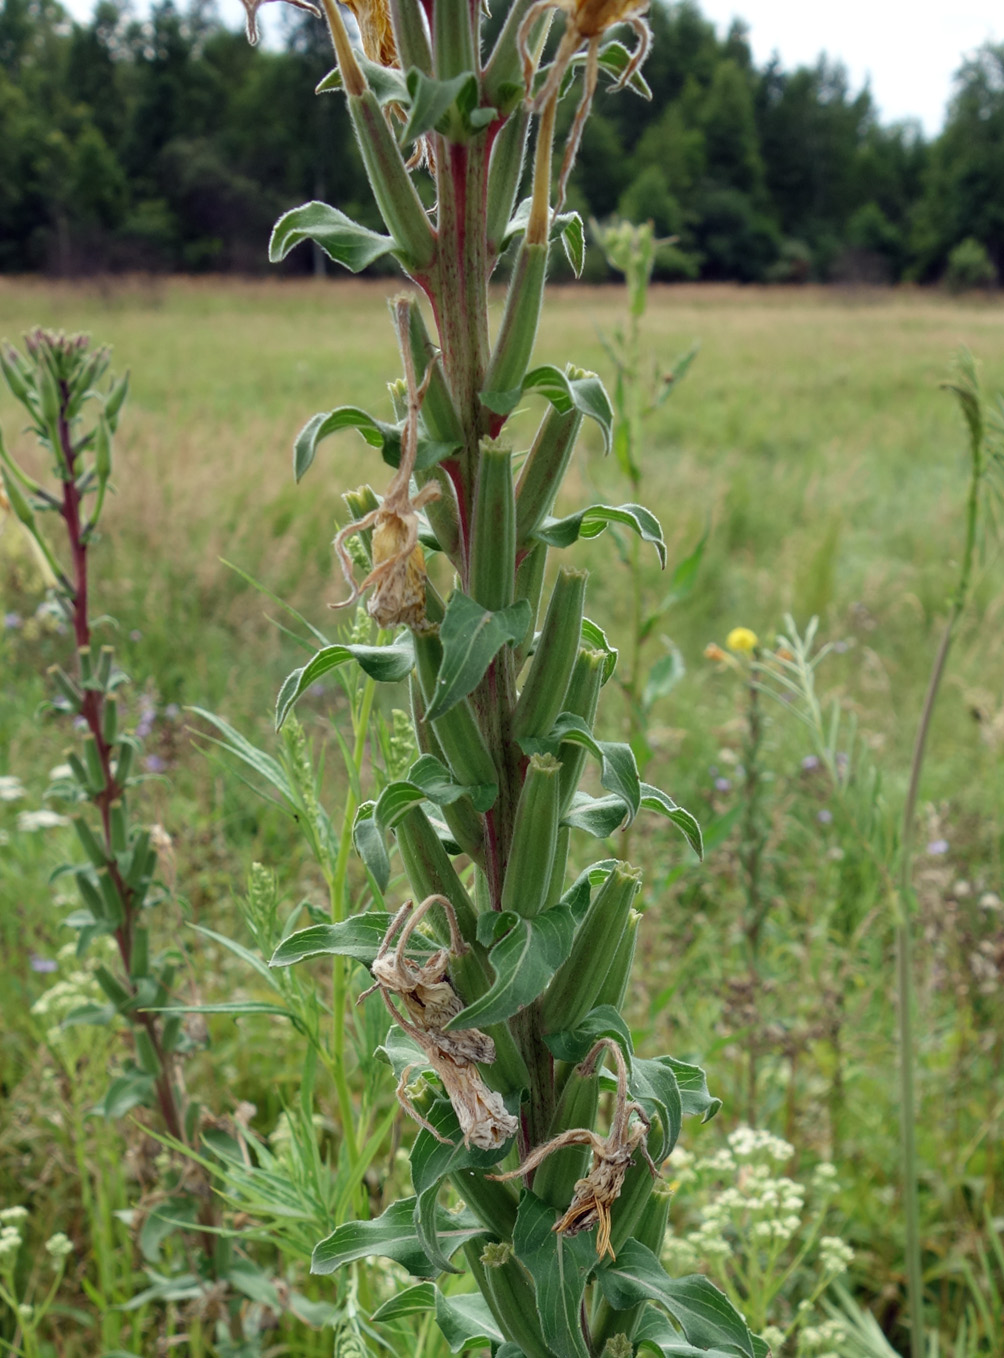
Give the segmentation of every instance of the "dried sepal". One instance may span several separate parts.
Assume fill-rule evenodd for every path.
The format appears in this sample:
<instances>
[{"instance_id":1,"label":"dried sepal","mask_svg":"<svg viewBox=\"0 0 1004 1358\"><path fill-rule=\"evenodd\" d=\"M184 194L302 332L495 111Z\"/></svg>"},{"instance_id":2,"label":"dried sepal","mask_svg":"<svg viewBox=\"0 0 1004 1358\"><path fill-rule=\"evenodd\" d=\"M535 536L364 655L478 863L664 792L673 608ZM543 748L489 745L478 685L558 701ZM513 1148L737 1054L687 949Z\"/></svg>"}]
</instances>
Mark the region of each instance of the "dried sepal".
<instances>
[{"instance_id":1,"label":"dried sepal","mask_svg":"<svg viewBox=\"0 0 1004 1358\"><path fill-rule=\"evenodd\" d=\"M654 1178L658 1172L649 1154L646 1142L650 1122L641 1105L627 1097L627 1071L621 1047L612 1038L598 1039L577 1070L584 1077L592 1075L601 1051L610 1051L617 1070L617 1085L615 1109L610 1132L605 1139L589 1129L572 1129L560 1133L548 1142L533 1149L517 1169L490 1177L502 1181L529 1174L552 1152L572 1146L589 1146L594 1157L588 1175L576 1182L573 1198L568 1208L553 1228L557 1233L573 1236L597 1225L597 1255L615 1257L611 1242L611 1207L620 1194L627 1169L634 1164L633 1154L640 1151Z\"/></svg>"},{"instance_id":2,"label":"dried sepal","mask_svg":"<svg viewBox=\"0 0 1004 1358\"><path fill-rule=\"evenodd\" d=\"M537 0L528 10L519 29L517 40L523 66L529 108L538 114L556 104L563 79L575 55L585 46L586 52L583 92L568 134L557 187L556 210L560 211L598 82L601 38L612 26L623 23L631 27L638 39L636 47L613 89L622 89L642 66L651 45L652 33L644 16L651 0ZM536 96L531 95L535 63L529 47L530 36L536 21L549 9L559 9L565 16L565 30L545 81Z\"/></svg>"},{"instance_id":3,"label":"dried sepal","mask_svg":"<svg viewBox=\"0 0 1004 1358\"><path fill-rule=\"evenodd\" d=\"M257 23L257 13L262 4L271 2L271 0L240 0L246 12L246 36L250 45L256 46L259 40L259 35ZM284 1L319 18L321 17L321 11L308 0L286 0Z\"/></svg>"},{"instance_id":4,"label":"dried sepal","mask_svg":"<svg viewBox=\"0 0 1004 1358\"><path fill-rule=\"evenodd\" d=\"M364 53L372 61L387 67L395 67L399 65L390 14L387 0L341 0L352 13L356 20Z\"/></svg>"},{"instance_id":5,"label":"dried sepal","mask_svg":"<svg viewBox=\"0 0 1004 1358\"><path fill-rule=\"evenodd\" d=\"M417 450L419 412L431 373L431 366L419 387L409 340L409 313L412 301L402 297L395 305L394 313L405 371L407 407L402 434L400 464L379 507L341 529L332 544L352 593L335 608L353 604L367 589L373 589L366 609L382 629L403 623L418 631L426 629L426 569L423 551L418 541L418 511L441 495L437 484L431 481L412 498L410 486ZM372 570L357 586L353 572L353 562L344 544L351 535L372 529Z\"/></svg>"},{"instance_id":6,"label":"dried sepal","mask_svg":"<svg viewBox=\"0 0 1004 1358\"><path fill-rule=\"evenodd\" d=\"M452 905L447 898L436 894L423 900L417 908L409 900L392 920L371 969L376 984L363 994L379 989L393 1018L422 1049L430 1065L439 1076L457 1116L465 1144L488 1150L499 1149L517 1130L517 1121L506 1110L500 1095L486 1086L475 1063L492 1064L496 1054L492 1039L475 1028L447 1032L445 1026L464 1006L447 975L449 960L469 950L460 935ZM444 908L450 928L450 947L437 950L422 964L405 955L414 928L434 904ZM407 1094L408 1077L415 1066L405 1068L397 1086L397 1098L406 1112L441 1142L453 1144L419 1113ZM395 996L409 1013L407 1020L390 998ZM400 930L396 946L391 944Z\"/></svg>"}]
</instances>

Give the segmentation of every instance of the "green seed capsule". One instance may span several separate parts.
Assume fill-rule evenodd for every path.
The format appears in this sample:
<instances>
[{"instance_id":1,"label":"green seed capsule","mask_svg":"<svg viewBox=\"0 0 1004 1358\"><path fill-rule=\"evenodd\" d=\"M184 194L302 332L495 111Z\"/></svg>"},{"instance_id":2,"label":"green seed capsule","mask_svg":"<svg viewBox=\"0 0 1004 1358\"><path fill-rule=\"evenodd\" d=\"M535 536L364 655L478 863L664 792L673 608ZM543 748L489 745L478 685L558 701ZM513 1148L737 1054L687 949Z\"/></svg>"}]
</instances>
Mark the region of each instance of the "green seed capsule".
<instances>
[{"instance_id":1,"label":"green seed capsule","mask_svg":"<svg viewBox=\"0 0 1004 1358\"><path fill-rule=\"evenodd\" d=\"M360 94L348 94L347 102L371 188L384 221L410 271L422 273L431 266L435 254L436 239L423 206L405 166L399 147L375 95L369 89Z\"/></svg>"},{"instance_id":2,"label":"green seed capsule","mask_svg":"<svg viewBox=\"0 0 1004 1358\"><path fill-rule=\"evenodd\" d=\"M591 1153L588 1146L564 1147L548 1156L536 1171L533 1184L533 1192L554 1209L566 1210L572 1198L576 1181L583 1176L588 1166ZM599 1081L595 1075L583 1078L574 1068L569 1075L556 1108L548 1134L549 1138L556 1136L561 1132L575 1128L592 1128L596 1117L600 1090Z\"/></svg>"},{"instance_id":3,"label":"green seed capsule","mask_svg":"<svg viewBox=\"0 0 1004 1358\"><path fill-rule=\"evenodd\" d=\"M548 550L546 543L536 542L523 554L516 571L514 596L516 600L527 599L531 608L531 624L523 641L514 648L514 658L515 672L519 673L532 649L536 633L536 621L538 614Z\"/></svg>"},{"instance_id":4,"label":"green seed capsule","mask_svg":"<svg viewBox=\"0 0 1004 1358\"><path fill-rule=\"evenodd\" d=\"M103 869L98 872L98 885L106 906L106 915L117 927L124 922L125 916L124 905L114 881L107 869Z\"/></svg>"},{"instance_id":5,"label":"green seed capsule","mask_svg":"<svg viewBox=\"0 0 1004 1358\"><path fill-rule=\"evenodd\" d=\"M124 804L121 799L116 799L109 804L109 817L110 833L112 849L115 854L125 854L128 848L127 822Z\"/></svg>"},{"instance_id":6,"label":"green seed capsule","mask_svg":"<svg viewBox=\"0 0 1004 1358\"><path fill-rule=\"evenodd\" d=\"M550 513L566 472L582 422L582 415L576 408L562 414L553 407L549 407L523 466L516 489L517 527L517 543L521 547L530 540Z\"/></svg>"},{"instance_id":7,"label":"green seed capsule","mask_svg":"<svg viewBox=\"0 0 1004 1358\"><path fill-rule=\"evenodd\" d=\"M513 734L516 739L527 737L546 737L563 706L580 643L583 608L587 572L562 567L558 573L545 619L528 674L513 715Z\"/></svg>"},{"instance_id":8,"label":"green seed capsule","mask_svg":"<svg viewBox=\"0 0 1004 1358\"><path fill-rule=\"evenodd\" d=\"M502 909L514 911L525 918L533 918L544 907L550 882L558 829L558 808L560 764L550 755L531 756L517 807L511 847L505 871L501 903Z\"/></svg>"},{"instance_id":9,"label":"green seed capsule","mask_svg":"<svg viewBox=\"0 0 1004 1358\"><path fill-rule=\"evenodd\" d=\"M638 934L638 928L642 918L640 912L630 909L627 924L614 953L610 967L596 997L596 1006L609 1005L619 1010L623 1005L634 959Z\"/></svg>"},{"instance_id":10,"label":"green seed capsule","mask_svg":"<svg viewBox=\"0 0 1004 1358\"><path fill-rule=\"evenodd\" d=\"M149 970L149 935L147 929L142 927L135 930L132 937L132 949L130 961L130 975L132 980L136 981L146 976Z\"/></svg>"},{"instance_id":11,"label":"green seed capsule","mask_svg":"<svg viewBox=\"0 0 1004 1358\"><path fill-rule=\"evenodd\" d=\"M498 775L494 763L478 727L467 698L456 703L444 716L431 723L457 781L464 786L497 785ZM427 706L434 692L442 656L442 651L437 628L415 635L417 670L424 700Z\"/></svg>"},{"instance_id":12,"label":"green seed capsule","mask_svg":"<svg viewBox=\"0 0 1004 1358\"><path fill-rule=\"evenodd\" d=\"M514 409L519 400L536 337L545 282L548 248L546 244L529 244L524 240L517 258L509 285L503 317L498 336L485 378L482 400L495 414L506 415Z\"/></svg>"},{"instance_id":13,"label":"green seed capsule","mask_svg":"<svg viewBox=\"0 0 1004 1358\"><path fill-rule=\"evenodd\" d=\"M641 873L626 864L617 864L597 891L577 931L570 955L556 973L541 1001L544 1032L574 1030L595 1005L626 926L631 904L640 886Z\"/></svg>"},{"instance_id":14,"label":"green seed capsule","mask_svg":"<svg viewBox=\"0 0 1004 1358\"><path fill-rule=\"evenodd\" d=\"M79 713L82 702L82 696L78 687L59 665L52 665L47 672L53 683L74 713Z\"/></svg>"},{"instance_id":15,"label":"green seed capsule","mask_svg":"<svg viewBox=\"0 0 1004 1358\"><path fill-rule=\"evenodd\" d=\"M93 793L101 793L107 785L107 779L95 738L89 734L83 741L84 763L87 774L89 790Z\"/></svg>"},{"instance_id":16,"label":"green seed capsule","mask_svg":"<svg viewBox=\"0 0 1004 1358\"><path fill-rule=\"evenodd\" d=\"M111 1003L120 1011L126 1009L131 1003L133 996L108 970L105 966L99 965L94 972L95 979L103 992Z\"/></svg>"},{"instance_id":17,"label":"green seed capsule","mask_svg":"<svg viewBox=\"0 0 1004 1358\"><path fill-rule=\"evenodd\" d=\"M516 538L516 521L512 471L512 451L509 445L485 439L481 443L476 475L469 587L471 596L484 608L494 612L511 605L514 597Z\"/></svg>"},{"instance_id":18,"label":"green seed capsule","mask_svg":"<svg viewBox=\"0 0 1004 1358\"><path fill-rule=\"evenodd\" d=\"M591 729L594 721L602 682L605 659L603 652L582 648L578 653L564 700L564 710L582 718ZM577 789L588 753L584 747L571 741L560 744L558 756L562 764L560 803L560 814L564 815Z\"/></svg>"},{"instance_id":19,"label":"green seed capsule","mask_svg":"<svg viewBox=\"0 0 1004 1358\"><path fill-rule=\"evenodd\" d=\"M97 868L102 868L107 865L108 859L104 848L82 816L74 816L73 821L74 828L82 847L90 862Z\"/></svg>"}]
</instances>

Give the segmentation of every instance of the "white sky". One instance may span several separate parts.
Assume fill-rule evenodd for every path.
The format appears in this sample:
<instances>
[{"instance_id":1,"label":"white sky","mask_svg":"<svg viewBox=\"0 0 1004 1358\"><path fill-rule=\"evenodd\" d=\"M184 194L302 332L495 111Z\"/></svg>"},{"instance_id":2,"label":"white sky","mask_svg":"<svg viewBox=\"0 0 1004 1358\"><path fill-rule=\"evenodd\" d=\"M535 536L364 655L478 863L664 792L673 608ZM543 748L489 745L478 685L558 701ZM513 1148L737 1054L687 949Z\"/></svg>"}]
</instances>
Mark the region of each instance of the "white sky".
<instances>
[{"instance_id":1,"label":"white sky","mask_svg":"<svg viewBox=\"0 0 1004 1358\"><path fill-rule=\"evenodd\" d=\"M814 63L822 51L846 64L855 93L868 79L883 122L918 118L929 137L940 131L953 76L963 57L986 40L1004 41L1004 7L1001 0L958 0L929 7L921 0L840 0L826 4L805 0L699 0L701 9L723 36L736 14L747 21L755 60L760 67L777 51L785 68ZM281 30L281 5L265 3L258 16L264 44L276 40ZM244 11L239 0L218 0L221 17L230 27L242 26ZM93 0L63 0L77 18L88 18L93 10ZM145 9L144 0L134 0L137 10Z\"/></svg>"}]
</instances>

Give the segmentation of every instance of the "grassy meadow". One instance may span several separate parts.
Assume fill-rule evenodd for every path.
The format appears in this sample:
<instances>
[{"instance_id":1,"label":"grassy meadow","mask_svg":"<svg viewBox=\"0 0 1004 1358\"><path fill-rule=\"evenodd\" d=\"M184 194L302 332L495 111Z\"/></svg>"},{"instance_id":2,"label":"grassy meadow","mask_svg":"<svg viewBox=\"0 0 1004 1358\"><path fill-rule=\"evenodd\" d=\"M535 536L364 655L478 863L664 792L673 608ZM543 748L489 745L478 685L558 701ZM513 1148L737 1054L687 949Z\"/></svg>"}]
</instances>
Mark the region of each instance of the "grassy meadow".
<instances>
[{"instance_id":1,"label":"grassy meadow","mask_svg":"<svg viewBox=\"0 0 1004 1358\"><path fill-rule=\"evenodd\" d=\"M647 669L673 644L684 670L648 721L646 776L699 816L710 834L704 866L652 822L633 833L629 855L645 869L642 985L633 999L636 1037L703 1064L724 1111L705 1127L684 1126L684 1148L707 1157L745 1122L785 1137L796 1150L784 1172L804 1178L822 1157L836 1164L838 1185L825 1230L855 1249L846 1284L905 1354L891 902L881 854L860 841L861 814L838 804L795 712L767 703L759 759L767 837L757 903L751 904L737 855L744 817L746 693L740 675L703 657L741 624L771 645L786 613L836 646L818 667L818 693L841 711L846 754L891 825L902 803L912 744L961 549L967 437L955 400L939 388L958 344L973 350L988 394L1004 390L1004 305L921 293L657 287L642 327L651 360L663 373L694 340L701 348L689 375L646 423L644 500L661 519L674 567L710 529L694 589L667 613L643 653ZM292 483L290 440L312 413L348 403L387 416L386 382L398 369L385 307L392 285L156 280L102 284L0 283L0 335L17 341L32 324L91 332L133 376L118 439L115 493L93 561L96 604L132 681L130 712L147 730L143 812L172 838L163 862L175 899L159 926L186 946L186 987L205 1003L257 992L255 973L187 927L192 922L242 938L238 900L255 860L277 873L282 912L326 896L290 825L193 734L189 705L215 710L267 751L276 690L302 655L280 626L281 608L247 582L250 575L332 636L340 621L326 606L345 594L330 548L347 487L387 480L377 454L349 431L326 442L302 485ZM122 1041L102 1028L75 1028L71 1052L39 998L78 969L59 921L70 906L53 869L74 852L66 827L25 827L73 734L40 713L47 666L68 656L68 640L35 613L44 596L37 568L11 521L0 538L1 777L18 779L23 791L0 804L0 1203L29 1205L28 1243L65 1230L77 1247L43 1332L46 1355L230 1353L181 1302L116 1311L149 1282L128 1213L156 1198L158 1148L137 1120L90 1116ZM921 1203L930 1321L948 1358L1001 1358L1004 1267L992 1248L1004 1222L1004 916L1000 896L1004 814L1004 562L989 530L935 720L921 793L916 874ZM209 1018L210 1045L186 1062L185 1081L217 1119L248 1103L253 1131L272 1137L298 1088L302 1054L296 1034L272 1018ZM574 362L609 376L602 338L622 321L619 289L568 288L552 295L535 351L540 362ZM589 611L616 645L626 643L630 584L612 532L565 554L591 570ZM344 790L336 737L345 724L345 697L334 682L301 704L301 721L325 761L326 800L334 817ZM629 498L626 483L588 428L559 511ZM252 1251L311 1299L331 1297L333 1285L257 1243ZM284 1313L270 1353L331 1353L304 1322ZM693 1228L701 1205L682 1174L670 1219L677 1236ZM800 1262L777 1296L778 1325L813 1289ZM314 1111L336 1146L339 1115L320 1076ZM654 555L642 558L646 599L657 601L668 588ZM15 408L3 392L0 419L9 446L26 449ZM762 942L751 966L747 927L750 908L763 909ZM423 1332L415 1354L446 1354L435 1334ZM603 853L573 841L575 870ZM14 1330L0 1306L0 1351ZM381 695L386 719L406 694ZM21 1259L24 1286L42 1265Z\"/></svg>"}]
</instances>

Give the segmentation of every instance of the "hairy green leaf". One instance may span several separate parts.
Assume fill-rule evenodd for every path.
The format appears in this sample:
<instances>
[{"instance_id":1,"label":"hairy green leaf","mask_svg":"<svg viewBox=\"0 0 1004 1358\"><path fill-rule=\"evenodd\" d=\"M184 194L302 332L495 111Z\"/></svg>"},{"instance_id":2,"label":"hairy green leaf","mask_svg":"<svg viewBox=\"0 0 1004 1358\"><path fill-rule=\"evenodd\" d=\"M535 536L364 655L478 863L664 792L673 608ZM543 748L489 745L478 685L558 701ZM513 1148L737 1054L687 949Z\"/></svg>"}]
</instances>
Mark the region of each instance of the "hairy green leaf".
<instances>
[{"instance_id":1,"label":"hairy green leaf","mask_svg":"<svg viewBox=\"0 0 1004 1358\"><path fill-rule=\"evenodd\" d=\"M585 233L581 217L576 211L552 214L549 236L551 240L560 239L567 258L577 278L581 276L585 254ZM528 197L521 201L511 217L499 246L500 253L513 238L524 233L529 219L532 198Z\"/></svg>"},{"instance_id":2,"label":"hairy green leaf","mask_svg":"<svg viewBox=\"0 0 1004 1358\"><path fill-rule=\"evenodd\" d=\"M405 678L414 667L415 657L411 631L405 630L391 643L384 646L354 645L331 645L322 649L304 666L293 671L284 682L277 697L275 724L277 730L281 728L289 712L300 697L325 674L351 660L355 661L368 676L380 682L397 682Z\"/></svg>"},{"instance_id":3,"label":"hairy green leaf","mask_svg":"<svg viewBox=\"0 0 1004 1358\"><path fill-rule=\"evenodd\" d=\"M410 1197L396 1201L379 1217L373 1220L345 1223L314 1247L310 1271L315 1274L330 1274L352 1261L374 1255L389 1258L400 1264L416 1277L434 1277L440 1270L430 1262L418 1239L414 1222L416 1198ZM467 1210L451 1213L440 1207L436 1214L437 1234L443 1248L450 1256L466 1243L487 1233L485 1227Z\"/></svg>"},{"instance_id":4,"label":"hairy green leaf","mask_svg":"<svg viewBox=\"0 0 1004 1358\"><path fill-rule=\"evenodd\" d=\"M635 758L630 746L622 742L597 741L583 718L564 711L558 717L550 732L545 738L529 737L518 742L526 755L548 753L556 755L561 742L577 744L587 749L600 763L600 780L603 787L620 798L624 804L623 822L630 825L641 806L641 787Z\"/></svg>"},{"instance_id":5,"label":"hairy green leaf","mask_svg":"<svg viewBox=\"0 0 1004 1358\"><path fill-rule=\"evenodd\" d=\"M528 1271L533 1281L544 1338L550 1349L566 1358L589 1358L581 1324L581 1307L587 1279L596 1263L595 1243L591 1233L569 1237L555 1232L553 1228L560 1214L547 1206L530 1191L525 1191L520 1201L513 1241L515 1255Z\"/></svg>"},{"instance_id":6,"label":"hairy green leaf","mask_svg":"<svg viewBox=\"0 0 1004 1358\"><path fill-rule=\"evenodd\" d=\"M683 834L699 858L703 858L703 843L700 825L692 813L677 805L668 795L652 785L641 783L641 807L666 816Z\"/></svg>"},{"instance_id":7,"label":"hairy green leaf","mask_svg":"<svg viewBox=\"0 0 1004 1358\"><path fill-rule=\"evenodd\" d=\"M273 263L280 262L298 244L309 239L318 244L330 258L356 274L395 248L393 238L372 231L353 221L336 208L322 202L312 201L284 214L275 225L269 244L269 260Z\"/></svg>"},{"instance_id":8,"label":"hairy green leaf","mask_svg":"<svg viewBox=\"0 0 1004 1358\"><path fill-rule=\"evenodd\" d=\"M440 631L442 658L435 688L426 711L426 720L437 720L474 689L503 645L522 641L530 624L531 610L528 602L523 600L495 612L486 610L458 589L454 590L449 599Z\"/></svg>"},{"instance_id":9,"label":"hairy green leaf","mask_svg":"<svg viewBox=\"0 0 1004 1358\"><path fill-rule=\"evenodd\" d=\"M634 1334L634 1340L639 1352L652 1352L659 1358L734 1358L734 1352L716 1348L697 1347L683 1339L664 1313L653 1304L646 1308Z\"/></svg>"},{"instance_id":10,"label":"hairy green leaf","mask_svg":"<svg viewBox=\"0 0 1004 1358\"><path fill-rule=\"evenodd\" d=\"M323 954L346 956L371 966L393 917L386 912L370 911L336 923L312 925L292 934L278 945L269 962L269 967L283 967L293 965L305 959ZM428 944L421 934L414 933L408 950L412 953L432 953L434 945Z\"/></svg>"},{"instance_id":11,"label":"hairy green leaf","mask_svg":"<svg viewBox=\"0 0 1004 1358\"><path fill-rule=\"evenodd\" d=\"M469 797L474 808L480 812L487 811L493 804L497 795L497 785L493 783L470 786L462 785L455 780L450 770L434 755L424 755L419 758L409 771L408 781L422 790L426 799L441 807L451 804L463 796Z\"/></svg>"},{"instance_id":12,"label":"hairy green leaf","mask_svg":"<svg viewBox=\"0 0 1004 1358\"><path fill-rule=\"evenodd\" d=\"M547 518L534 536L554 547L565 548L580 538L593 538L602 534L610 523L618 523L629 527L645 541L650 542L655 546L661 565L665 567L667 554L660 523L652 513L641 505L630 503L619 506L593 505L561 519Z\"/></svg>"},{"instance_id":13,"label":"hairy green leaf","mask_svg":"<svg viewBox=\"0 0 1004 1358\"><path fill-rule=\"evenodd\" d=\"M756 1358L751 1335L742 1317L726 1296L705 1277L696 1274L675 1280L669 1277L654 1254L633 1238L623 1245L615 1261L605 1261L597 1269L596 1278L609 1304L616 1309L625 1309L648 1299L658 1302L681 1328L686 1339L698 1348L719 1349L738 1358Z\"/></svg>"}]
</instances>

